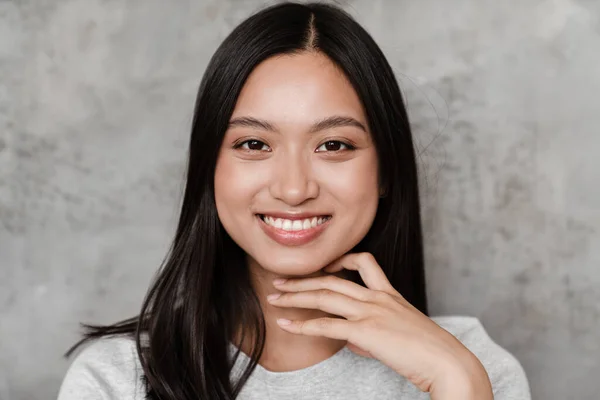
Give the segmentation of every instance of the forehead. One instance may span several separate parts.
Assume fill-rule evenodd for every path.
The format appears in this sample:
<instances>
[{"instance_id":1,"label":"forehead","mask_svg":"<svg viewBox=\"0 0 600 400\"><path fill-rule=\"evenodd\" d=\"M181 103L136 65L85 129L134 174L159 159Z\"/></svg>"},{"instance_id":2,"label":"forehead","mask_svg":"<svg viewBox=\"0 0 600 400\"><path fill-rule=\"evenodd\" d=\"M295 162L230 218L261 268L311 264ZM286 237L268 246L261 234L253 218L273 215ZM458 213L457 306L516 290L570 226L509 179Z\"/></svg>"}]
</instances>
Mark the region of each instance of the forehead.
<instances>
[{"instance_id":1,"label":"forehead","mask_svg":"<svg viewBox=\"0 0 600 400\"><path fill-rule=\"evenodd\" d=\"M340 114L354 117L366 123L361 103L353 87L343 73L331 60L321 53L311 52L304 52L299 54L275 56L266 60L257 66L250 75L244 85L240 94L232 117L248 115L285 122L297 122L312 121L316 118L324 118L333 114Z\"/></svg>"}]
</instances>

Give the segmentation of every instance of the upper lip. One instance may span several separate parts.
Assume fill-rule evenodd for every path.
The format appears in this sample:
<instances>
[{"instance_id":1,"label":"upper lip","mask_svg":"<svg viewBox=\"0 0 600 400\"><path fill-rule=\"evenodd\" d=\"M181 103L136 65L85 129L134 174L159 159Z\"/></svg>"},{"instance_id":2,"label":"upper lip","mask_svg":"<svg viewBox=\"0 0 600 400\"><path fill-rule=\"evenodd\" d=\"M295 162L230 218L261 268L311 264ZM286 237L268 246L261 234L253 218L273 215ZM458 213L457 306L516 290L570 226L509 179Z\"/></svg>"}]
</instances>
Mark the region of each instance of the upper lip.
<instances>
[{"instance_id":1,"label":"upper lip","mask_svg":"<svg viewBox=\"0 0 600 400\"><path fill-rule=\"evenodd\" d=\"M326 216L330 216L332 214L324 213L307 212L295 213L291 213L279 212L273 211L275 212L262 212L257 215L264 215L272 217L285 219L292 220L298 220L316 217Z\"/></svg>"}]
</instances>

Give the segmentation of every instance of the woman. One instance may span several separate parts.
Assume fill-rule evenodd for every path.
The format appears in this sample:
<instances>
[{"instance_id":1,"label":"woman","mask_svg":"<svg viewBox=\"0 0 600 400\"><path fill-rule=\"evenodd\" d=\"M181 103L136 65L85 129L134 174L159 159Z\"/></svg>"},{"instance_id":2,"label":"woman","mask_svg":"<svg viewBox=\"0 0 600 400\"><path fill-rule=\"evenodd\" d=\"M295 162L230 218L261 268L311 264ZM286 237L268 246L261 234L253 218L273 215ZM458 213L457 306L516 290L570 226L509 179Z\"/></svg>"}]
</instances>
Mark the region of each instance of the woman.
<instances>
[{"instance_id":1,"label":"woman","mask_svg":"<svg viewBox=\"0 0 600 400\"><path fill-rule=\"evenodd\" d=\"M242 22L219 47L206 70L198 95L190 142L187 182L179 223L170 253L147 295L139 316L110 326L89 326L86 336L67 355L83 342L98 338L75 359L60 389L59 400L80 399L379 399L529 399L529 388L519 362L489 338L476 318L460 317L428 317L416 165L410 128L400 91L389 64L371 37L351 17L333 5L284 3L265 9Z\"/></svg>"}]
</instances>

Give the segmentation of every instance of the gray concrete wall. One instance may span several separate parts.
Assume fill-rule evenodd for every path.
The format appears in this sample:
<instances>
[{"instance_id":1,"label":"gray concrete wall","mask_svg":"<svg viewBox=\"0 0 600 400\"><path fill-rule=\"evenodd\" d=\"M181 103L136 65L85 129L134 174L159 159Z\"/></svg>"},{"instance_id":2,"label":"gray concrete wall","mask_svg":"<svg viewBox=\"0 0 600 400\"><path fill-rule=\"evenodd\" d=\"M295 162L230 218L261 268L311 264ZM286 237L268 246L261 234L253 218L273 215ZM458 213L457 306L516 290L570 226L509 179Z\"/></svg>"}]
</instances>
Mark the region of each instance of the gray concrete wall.
<instances>
[{"instance_id":1,"label":"gray concrete wall","mask_svg":"<svg viewBox=\"0 0 600 400\"><path fill-rule=\"evenodd\" d=\"M433 314L469 314L480 318L493 338L517 356L527 371L535 399L597 399L600 388L600 188L598 151L600 147L600 3L596 0L423 0L419 1L357 0L343 3L372 33L389 57L405 89L423 157L424 201L429 287ZM96 0L3 0L0 9L0 400L53 399L68 364L60 355L77 339L77 321L106 323L135 314L152 275L166 252L177 213L191 113L197 86L211 53L237 22L264 2L260 1L156 0L106 1Z\"/></svg>"}]
</instances>

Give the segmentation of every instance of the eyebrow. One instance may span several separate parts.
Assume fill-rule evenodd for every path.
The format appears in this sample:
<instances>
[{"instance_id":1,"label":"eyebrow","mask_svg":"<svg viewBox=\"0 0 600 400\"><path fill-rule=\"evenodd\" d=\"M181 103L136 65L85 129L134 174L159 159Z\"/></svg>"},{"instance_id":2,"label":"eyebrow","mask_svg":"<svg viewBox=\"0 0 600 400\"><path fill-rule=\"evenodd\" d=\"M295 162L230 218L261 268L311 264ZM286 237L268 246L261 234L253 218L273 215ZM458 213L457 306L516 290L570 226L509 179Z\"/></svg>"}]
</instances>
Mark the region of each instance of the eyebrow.
<instances>
[{"instance_id":1,"label":"eyebrow","mask_svg":"<svg viewBox=\"0 0 600 400\"><path fill-rule=\"evenodd\" d=\"M367 131L366 127L360 122L352 117L340 116L330 116L314 123L310 128L308 132L313 133L327 129L350 126L357 127L366 133ZM253 117L238 117L231 120L229 123L229 128L240 126L260 129L275 132L279 132L275 125L265 120L258 119Z\"/></svg>"}]
</instances>

